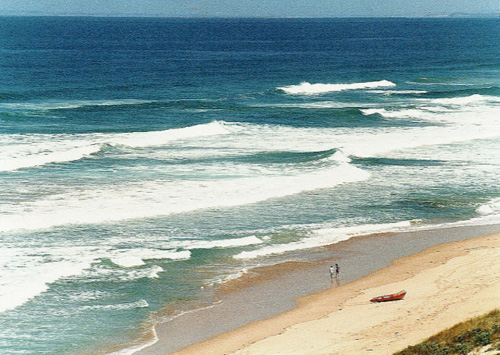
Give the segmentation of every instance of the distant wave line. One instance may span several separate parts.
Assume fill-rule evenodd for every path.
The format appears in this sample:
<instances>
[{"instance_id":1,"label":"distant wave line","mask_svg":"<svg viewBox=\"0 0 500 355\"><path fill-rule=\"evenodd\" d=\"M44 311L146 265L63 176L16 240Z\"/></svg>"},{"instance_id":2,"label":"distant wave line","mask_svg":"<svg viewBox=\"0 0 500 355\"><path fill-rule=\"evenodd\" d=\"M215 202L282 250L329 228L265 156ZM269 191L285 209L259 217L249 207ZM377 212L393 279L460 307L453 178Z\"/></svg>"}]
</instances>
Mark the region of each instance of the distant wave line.
<instances>
[{"instance_id":1,"label":"distant wave line","mask_svg":"<svg viewBox=\"0 0 500 355\"><path fill-rule=\"evenodd\" d=\"M0 104L0 108L15 110L39 110L43 111L48 110L52 110L75 109L87 107L101 106L103 107L112 106L140 105L158 102L154 100L126 99L111 99L109 100L78 100L58 101L24 102L9 102Z\"/></svg>"},{"instance_id":2,"label":"distant wave line","mask_svg":"<svg viewBox=\"0 0 500 355\"><path fill-rule=\"evenodd\" d=\"M349 90L372 89L383 87L395 87L396 84L387 80L379 80L381 81L365 82L345 84L328 84L320 83L312 84L308 82L303 82L298 85L292 85L280 87L276 89L283 91L288 94L297 95L314 95L327 93L332 92L337 92Z\"/></svg>"}]
</instances>

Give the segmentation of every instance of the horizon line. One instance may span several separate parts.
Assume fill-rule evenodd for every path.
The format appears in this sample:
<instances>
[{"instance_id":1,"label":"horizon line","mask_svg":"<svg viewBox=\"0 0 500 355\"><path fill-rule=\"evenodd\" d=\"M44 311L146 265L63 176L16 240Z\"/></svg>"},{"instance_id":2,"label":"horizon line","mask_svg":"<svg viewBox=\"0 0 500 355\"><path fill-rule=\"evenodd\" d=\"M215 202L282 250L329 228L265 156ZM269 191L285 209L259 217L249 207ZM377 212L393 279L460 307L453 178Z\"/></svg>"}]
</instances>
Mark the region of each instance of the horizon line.
<instances>
[{"instance_id":1,"label":"horizon line","mask_svg":"<svg viewBox=\"0 0 500 355\"><path fill-rule=\"evenodd\" d=\"M102 13L98 14L80 13L56 14L45 14L23 13L0 14L0 18L3 17L81 17L104 18L144 18L167 19L356 19L367 18L365 19L406 18L456 18L496 18L500 17L500 12L492 14L488 13L478 13L456 12L455 13L443 14L402 15L387 15L369 16L355 15L333 16L274 16L219 16L215 15L211 16L194 16L190 15L180 16L174 16L147 14L108 14Z\"/></svg>"}]
</instances>

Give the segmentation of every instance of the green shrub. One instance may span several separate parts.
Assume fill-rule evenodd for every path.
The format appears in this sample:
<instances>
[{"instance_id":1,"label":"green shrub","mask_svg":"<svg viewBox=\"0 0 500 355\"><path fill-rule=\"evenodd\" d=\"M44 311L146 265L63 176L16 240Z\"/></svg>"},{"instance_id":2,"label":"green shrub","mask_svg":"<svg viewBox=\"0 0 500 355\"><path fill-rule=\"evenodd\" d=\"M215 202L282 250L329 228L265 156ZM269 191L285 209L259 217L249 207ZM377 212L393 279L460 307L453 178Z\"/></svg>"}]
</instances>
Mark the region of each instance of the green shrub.
<instances>
[{"instance_id":1,"label":"green shrub","mask_svg":"<svg viewBox=\"0 0 500 355\"><path fill-rule=\"evenodd\" d=\"M477 334L474 340L474 344L480 346L485 346L491 343L491 334L486 330L484 330Z\"/></svg>"},{"instance_id":2,"label":"green shrub","mask_svg":"<svg viewBox=\"0 0 500 355\"><path fill-rule=\"evenodd\" d=\"M467 355L469 353L470 349L468 345L464 343L460 344L457 344L455 350L456 348L456 353L463 355Z\"/></svg>"},{"instance_id":3,"label":"green shrub","mask_svg":"<svg viewBox=\"0 0 500 355\"><path fill-rule=\"evenodd\" d=\"M483 316L474 318L468 321L457 324L453 327L439 333L420 344L408 347L400 352L395 353L395 355L444 355L467 354L476 348L482 347L487 345L493 343L492 349L496 350L500 350L500 310L495 310Z\"/></svg>"}]
</instances>

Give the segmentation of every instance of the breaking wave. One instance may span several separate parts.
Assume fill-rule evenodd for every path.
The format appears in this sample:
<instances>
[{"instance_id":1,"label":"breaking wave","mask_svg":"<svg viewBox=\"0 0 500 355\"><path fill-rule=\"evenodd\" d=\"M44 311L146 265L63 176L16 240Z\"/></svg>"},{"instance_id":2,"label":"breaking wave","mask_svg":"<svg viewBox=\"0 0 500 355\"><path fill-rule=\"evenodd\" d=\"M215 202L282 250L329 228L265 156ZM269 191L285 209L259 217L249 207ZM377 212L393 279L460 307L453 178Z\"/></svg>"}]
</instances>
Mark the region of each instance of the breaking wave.
<instances>
[{"instance_id":1,"label":"breaking wave","mask_svg":"<svg viewBox=\"0 0 500 355\"><path fill-rule=\"evenodd\" d=\"M81 274L84 270L90 266L90 261L75 262L67 261L45 263L27 260L19 260L27 257L23 255L16 255L16 264L23 263L27 263L34 267L11 267L6 269L7 272L3 274L0 280L0 284L2 284L2 291L0 294L0 313L6 311L14 309L29 301L36 296L48 290L50 284L62 278ZM0 255L6 252L17 254L15 250L9 249L2 249Z\"/></svg>"},{"instance_id":2,"label":"breaking wave","mask_svg":"<svg viewBox=\"0 0 500 355\"><path fill-rule=\"evenodd\" d=\"M500 216L500 198L496 198L478 207L476 210L477 213L483 216L492 216L497 215L495 216Z\"/></svg>"},{"instance_id":3,"label":"breaking wave","mask_svg":"<svg viewBox=\"0 0 500 355\"><path fill-rule=\"evenodd\" d=\"M2 157L0 157L0 171L13 171L25 168L32 168L54 163L62 163L74 161L90 157L100 151L103 147L111 145L138 148L161 146L177 140L197 138L230 133L222 122L214 121L214 122L187 127L160 131L104 134L99 133L83 135L34 135L29 137L19 136L12 136L2 137L1 144L3 148Z\"/></svg>"},{"instance_id":4,"label":"breaking wave","mask_svg":"<svg viewBox=\"0 0 500 355\"><path fill-rule=\"evenodd\" d=\"M383 87L395 87L396 84L387 80L380 80L382 81L366 82L346 84L326 84L320 83L312 84L308 82L303 82L298 85L292 85L281 87L276 88L288 94L297 95L313 95L350 90L373 89Z\"/></svg>"},{"instance_id":5,"label":"breaking wave","mask_svg":"<svg viewBox=\"0 0 500 355\"><path fill-rule=\"evenodd\" d=\"M285 172L278 175L272 174L255 177L233 178L221 180L175 181L152 181L139 184L130 183L111 186L96 193L95 189L90 188L84 191L70 192L52 196L32 203L28 202L19 206L17 213L4 216L0 231L23 229L35 230L70 224L89 224L114 222L122 220L146 218L188 212L206 208L239 206L291 195L323 188L330 188L341 184L366 180L370 177L370 173L346 163L332 163L326 167L309 171L296 172L292 174Z\"/></svg>"}]
</instances>

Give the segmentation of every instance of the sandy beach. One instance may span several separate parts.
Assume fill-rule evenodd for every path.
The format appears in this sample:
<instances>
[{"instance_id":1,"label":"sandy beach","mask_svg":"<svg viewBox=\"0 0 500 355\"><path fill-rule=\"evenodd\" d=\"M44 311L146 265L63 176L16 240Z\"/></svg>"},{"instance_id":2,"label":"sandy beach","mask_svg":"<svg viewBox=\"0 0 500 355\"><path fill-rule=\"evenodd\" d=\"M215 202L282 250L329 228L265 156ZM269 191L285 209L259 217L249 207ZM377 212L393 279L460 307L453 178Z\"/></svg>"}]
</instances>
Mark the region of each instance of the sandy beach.
<instances>
[{"instance_id":1,"label":"sandy beach","mask_svg":"<svg viewBox=\"0 0 500 355\"><path fill-rule=\"evenodd\" d=\"M176 354L360 354L364 353L379 354L389 354L421 341L443 329L475 316L480 315L500 306L500 234L492 234L472 239L433 246L421 252L393 261L391 265L358 280L338 286L334 283L331 289L298 299L299 305L291 310L265 320L258 321L220 335L209 340L189 346ZM368 301L375 296L395 292L406 289L407 294L403 301L375 304Z\"/></svg>"}]
</instances>

